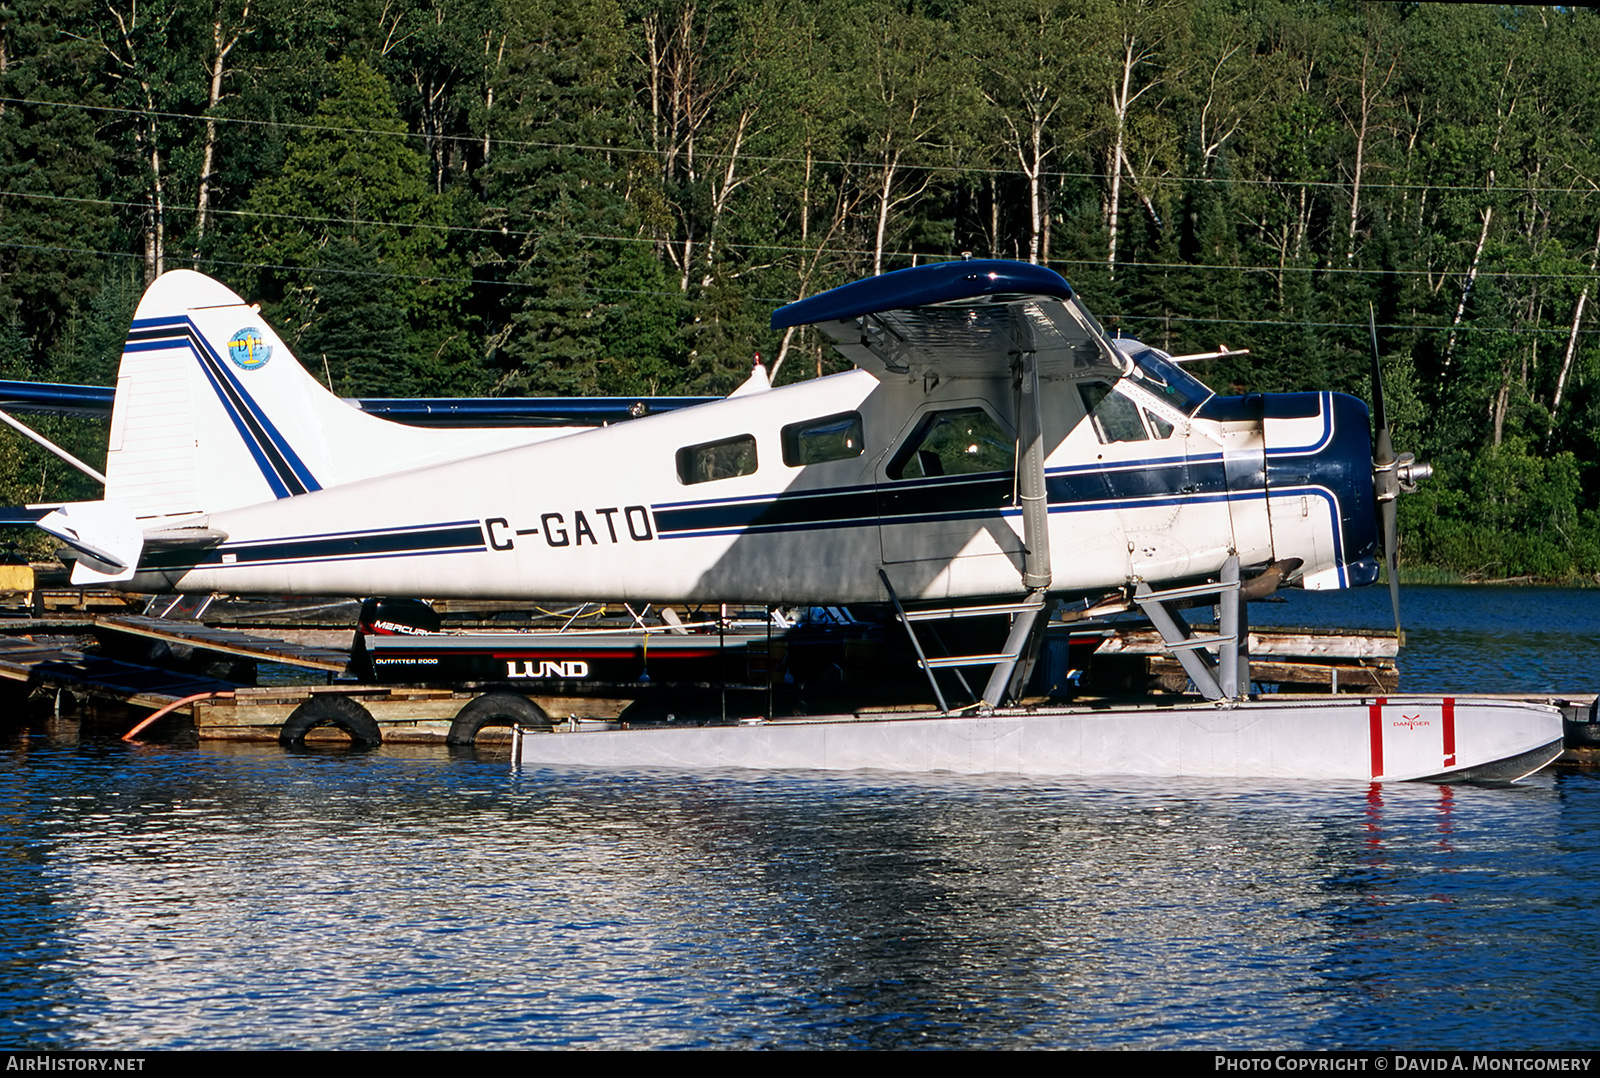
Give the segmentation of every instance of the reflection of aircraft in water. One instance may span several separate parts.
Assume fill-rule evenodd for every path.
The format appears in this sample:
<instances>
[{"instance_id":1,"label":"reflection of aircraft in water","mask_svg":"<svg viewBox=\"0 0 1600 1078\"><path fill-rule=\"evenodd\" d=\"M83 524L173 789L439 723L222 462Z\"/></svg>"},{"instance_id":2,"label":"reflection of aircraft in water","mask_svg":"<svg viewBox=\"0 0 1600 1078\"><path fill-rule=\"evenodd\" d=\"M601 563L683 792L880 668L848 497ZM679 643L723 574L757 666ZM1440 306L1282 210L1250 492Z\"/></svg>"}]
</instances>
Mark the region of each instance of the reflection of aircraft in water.
<instances>
[{"instance_id":1,"label":"reflection of aircraft in water","mask_svg":"<svg viewBox=\"0 0 1600 1078\"><path fill-rule=\"evenodd\" d=\"M942 706L934 668L989 667L980 702L993 708L1015 693L1057 598L1100 610L1140 607L1156 623L1207 697L1237 700L1248 686L1241 601L1289 583L1315 589L1371 584L1379 576L1380 512L1391 516L1396 489L1426 470L1394 455L1381 425L1376 468L1365 405L1353 397L1325 392L1219 398L1164 352L1106 333L1059 274L1024 263L973 261L931 265L857 282L779 309L773 327L816 325L858 369L774 390L760 370L728 399L585 432L481 429L415 430L359 413L320 388L253 309L217 282L188 271L166 274L144 296L123 355L103 501L13 510L75 549L74 581L157 591L822 604L892 603L911 629L926 619L986 615L1010 619L1003 646L985 655L922 657ZM1463 713L1436 704L1432 772L1454 770ZM1175 608L1197 598L1221 610L1219 636L1194 639ZM1541 715L1538 732L1517 753L1560 738Z\"/></svg>"}]
</instances>

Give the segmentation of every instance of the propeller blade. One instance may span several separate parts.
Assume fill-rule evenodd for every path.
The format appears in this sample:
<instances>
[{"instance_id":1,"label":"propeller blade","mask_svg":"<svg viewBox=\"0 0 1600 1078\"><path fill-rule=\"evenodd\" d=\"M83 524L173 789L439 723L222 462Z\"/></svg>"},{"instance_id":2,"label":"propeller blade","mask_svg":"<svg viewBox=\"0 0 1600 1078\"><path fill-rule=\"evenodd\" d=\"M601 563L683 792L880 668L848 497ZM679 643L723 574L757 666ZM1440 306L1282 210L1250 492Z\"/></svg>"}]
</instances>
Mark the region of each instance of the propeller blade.
<instances>
[{"instance_id":1,"label":"propeller blade","mask_svg":"<svg viewBox=\"0 0 1600 1078\"><path fill-rule=\"evenodd\" d=\"M1372 351L1372 410L1374 422L1374 448L1373 465L1376 500L1381 516L1381 539L1398 642L1403 646L1404 639L1401 621L1398 576L1398 542L1397 511L1400 482L1398 471L1399 459L1394 449L1385 409L1378 342L1375 323L1375 310L1369 302L1369 329Z\"/></svg>"},{"instance_id":2,"label":"propeller blade","mask_svg":"<svg viewBox=\"0 0 1600 1078\"><path fill-rule=\"evenodd\" d=\"M1382 517L1385 564L1398 645L1404 647L1404 634L1401 625L1398 565L1397 500L1391 500L1380 504Z\"/></svg>"},{"instance_id":3,"label":"propeller blade","mask_svg":"<svg viewBox=\"0 0 1600 1078\"><path fill-rule=\"evenodd\" d=\"M1388 428L1383 395L1381 372L1379 361L1379 346L1376 331L1374 306L1369 302L1369 328L1372 357L1371 379L1372 383L1372 407L1375 429L1386 432ZM1390 451L1392 456L1392 445Z\"/></svg>"}]
</instances>

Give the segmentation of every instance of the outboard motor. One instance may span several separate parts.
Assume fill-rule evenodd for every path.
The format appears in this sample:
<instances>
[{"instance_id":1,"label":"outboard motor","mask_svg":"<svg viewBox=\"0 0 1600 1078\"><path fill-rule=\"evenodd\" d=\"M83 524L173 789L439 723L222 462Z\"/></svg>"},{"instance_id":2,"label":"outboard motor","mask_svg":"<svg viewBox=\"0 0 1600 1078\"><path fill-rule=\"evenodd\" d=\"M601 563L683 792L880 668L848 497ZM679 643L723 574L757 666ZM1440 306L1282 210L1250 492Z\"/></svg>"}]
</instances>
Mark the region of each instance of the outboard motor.
<instances>
[{"instance_id":1,"label":"outboard motor","mask_svg":"<svg viewBox=\"0 0 1600 1078\"><path fill-rule=\"evenodd\" d=\"M358 633L365 635L426 635L439 632L441 628L441 618L427 601L410 598L369 598L362 603L358 620Z\"/></svg>"}]
</instances>

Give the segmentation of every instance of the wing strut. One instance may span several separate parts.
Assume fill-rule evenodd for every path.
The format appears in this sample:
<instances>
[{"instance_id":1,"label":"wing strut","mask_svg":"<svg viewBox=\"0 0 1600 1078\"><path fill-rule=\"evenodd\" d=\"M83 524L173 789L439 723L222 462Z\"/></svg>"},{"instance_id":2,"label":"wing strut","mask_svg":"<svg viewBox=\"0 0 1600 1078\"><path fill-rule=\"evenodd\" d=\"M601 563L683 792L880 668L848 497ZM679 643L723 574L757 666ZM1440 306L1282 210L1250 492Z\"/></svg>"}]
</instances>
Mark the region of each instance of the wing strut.
<instances>
[{"instance_id":1,"label":"wing strut","mask_svg":"<svg viewBox=\"0 0 1600 1078\"><path fill-rule=\"evenodd\" d=\"M1016 612L1001 660L995 664L983 693L983 703L996 708L1005 697L1017 698L1021 687L1014 678L1023 655L1035 652L1031 646L1041 638L1039 631L1049 619L1046 594L1053 580L1049 535L1048 498L1044 468L1045 453L1041 398L1036 351L1030 348L1017 353L1019 371L1018 416L1019 450L1016 463L1016 479L1023 520L1024 561L1021 581L1029 592L1026 602L1031 608ZM1031 661L1022 664L1024 670L1031 669Z\"/></svg>"},{"instance_id":2,"label":"wing strut","mask_svg":"<svg viewBox=\"0 0 1600 1078\"><path fill-rule=\"evenodd\" d=\"M1025 552L1022 580L1024 586L1041 597L1052 581L1048 518L1048 499L1044 470L1045 453L1042 414L1036 353L1030 350L1020 354L1020 382L1018 416L1019 432L1019 452L1016 465L1019 497L1022 508Z\"/></svg>"},{"instance_id":3,"label":"wing strut","mask_svg":"<svg viewBox=\"0 0 1600 1078\"><path fill-rule=\"evenodd\" d=\"M0 411L0 421L11 427L49 451L74 468L103 484L107 481L105 475L3 411Z\"/></svg>"}]
</instances>

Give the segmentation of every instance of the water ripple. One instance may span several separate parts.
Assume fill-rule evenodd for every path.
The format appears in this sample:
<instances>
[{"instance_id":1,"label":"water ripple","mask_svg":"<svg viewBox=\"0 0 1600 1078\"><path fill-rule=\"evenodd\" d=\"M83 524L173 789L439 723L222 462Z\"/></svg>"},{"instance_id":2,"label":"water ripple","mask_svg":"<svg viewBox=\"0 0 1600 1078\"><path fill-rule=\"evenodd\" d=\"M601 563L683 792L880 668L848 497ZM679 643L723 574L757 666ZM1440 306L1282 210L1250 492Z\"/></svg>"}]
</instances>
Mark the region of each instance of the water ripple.
<instances>
[{"instance_id":1,"label":"water ripple","mask_svg":"<svg viewBox=\"0 0 1600 1078\"><path fill-rule=\"evenodd\" d=\"M0 1010L0 1040L19 1048L864 1047L1580 1047L1572 1009L1594 1008L1586 977L1600 947L1586 918L1599 870L1593 847L1600 788L1590 775L1567 775L1500 790L1213 782L1095 782L855 775L768 775L530 770L424 753L288 755L271 748L165 749L30 742L0 758Z\"/></svg>"}]
</instances>

